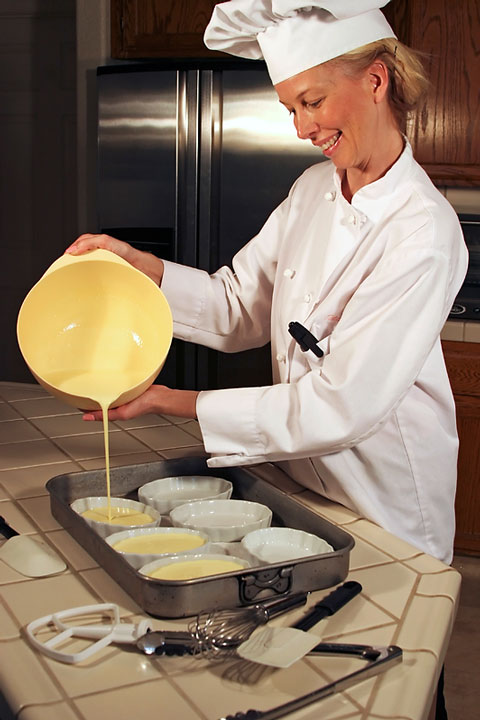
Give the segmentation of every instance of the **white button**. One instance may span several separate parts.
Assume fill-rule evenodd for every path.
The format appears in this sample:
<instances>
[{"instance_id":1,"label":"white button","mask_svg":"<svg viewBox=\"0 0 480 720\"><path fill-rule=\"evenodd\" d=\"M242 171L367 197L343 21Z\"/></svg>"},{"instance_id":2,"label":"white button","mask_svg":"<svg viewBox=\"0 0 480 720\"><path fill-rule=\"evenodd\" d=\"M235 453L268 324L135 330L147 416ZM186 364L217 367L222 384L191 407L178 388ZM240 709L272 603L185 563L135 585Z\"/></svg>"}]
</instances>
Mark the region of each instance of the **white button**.
<instances>
[{"instance_id":1,"label":"white button","mask_svg":"<svg viewBox=\"0 0 480 720\"><path fill-rule=\"evenodd\" d=\"M312 297L311 293L306 293L303 298L303 300L305 303L309 303L311 301Z\"/></svg>"},{"instance_id":2,"label":"white button","mask_svg":"<svg viewBox=\"0 0 480 720\"><path fill-rule=\"evenodd\" d=\"M367 221L367 217L363 215L364 216L361 216L360 220L360 224L363 225Z\"/></svg>"},{"instance_id":3,"label":"white button","mask_svg":"<svg viewBox=\"0 0 480 720\"><path fill-rule=\"evenodd\" d=\"M284 354L280 353L279 352L276 356L276 360L281 363L285 362L286 358Z\"/></svg>"},{"instance_id":4,"label":"white button","mask_svg":"<svg viewBox=\"0 0 480 720\"><path fill-rule=\"evenodd\" d=\"M348 223L354 225L356 224L357 220L356 216L352 214L348 218Z\"/></svg>"},{"instance_id":5,"label":"white button","mask_svg":"<svg viewBox=\"0 0 480 720\"><path fill-rule=\"evenodd\" d=\"M332 201L334 200L336 196L336 192L334 191L330 191L326 193L325 192L324 199L328 201Z\"/></svg>"},{"instance_id":6,"label":"white button","mask_svg":"<svg viewBox=\"0 0 480 720\"><path fill-rule=\"evenodd\" d=\"M290 268L286 268L283 273L284 277L292 279L293 278L295 274L295 270L294 270Z\"/></svg>"}]
</instances>

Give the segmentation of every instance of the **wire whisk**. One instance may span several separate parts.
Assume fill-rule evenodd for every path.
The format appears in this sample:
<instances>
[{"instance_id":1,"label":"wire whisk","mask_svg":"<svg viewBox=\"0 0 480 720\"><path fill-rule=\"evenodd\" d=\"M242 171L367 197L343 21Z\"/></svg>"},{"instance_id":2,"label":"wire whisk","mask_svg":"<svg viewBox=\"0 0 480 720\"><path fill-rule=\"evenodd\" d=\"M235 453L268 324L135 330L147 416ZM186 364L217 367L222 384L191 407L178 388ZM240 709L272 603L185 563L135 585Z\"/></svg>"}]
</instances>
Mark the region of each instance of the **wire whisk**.
<instances>
[{"instance_id":1,"label":"wire whisk","mask_svg":"<svg viewBox=\"0 0 480 720\"><path fill-rule=\"evenodd\" d=\"M247 640L256 628L267 623L272 619L295 608L303 606L307 602L308 593L298 593L287 596L277 597L249 606L227 609L214 609L201 612L189 626L189 631L195 638L197 642L197 652L206 655L211 659L216 657L223 658L229 655L233 655L238 647Z\"/></svg>"}]
</instances>

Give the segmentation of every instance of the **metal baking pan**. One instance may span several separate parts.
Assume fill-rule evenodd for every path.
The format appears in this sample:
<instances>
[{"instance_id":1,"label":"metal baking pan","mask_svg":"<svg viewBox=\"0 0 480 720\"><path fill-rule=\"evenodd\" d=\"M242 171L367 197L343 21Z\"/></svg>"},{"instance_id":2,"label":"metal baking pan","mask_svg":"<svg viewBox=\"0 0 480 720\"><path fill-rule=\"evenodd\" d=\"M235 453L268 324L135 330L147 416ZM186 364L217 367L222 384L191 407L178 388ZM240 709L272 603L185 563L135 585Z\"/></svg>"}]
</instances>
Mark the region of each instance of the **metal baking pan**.
<instances>
[{"instance_id":1,"label":"metal baking pan","mask_svg":"<svg viewBox=\"0 0 480 720\"><path fill-rule=\"evenodd\" d=\"M185 458L113 468L110 474L112 497L136 497L137 490L142 485L157 478L188 475L215 475L229 480L234 484L232 497L266 504L273 512L272 525L302 529L325 539L334 548L334 552L197 579L187 580L161 580L143 576L107 544L69 505L80 497L105 495L105 470L75 472L54 477L45 484L49 495L52 515L69 533L137 603L145 612L158 617L180 618L194 615L207 608L230 607L240 606L278 594L312 591L333 586L343 581L348 573L350 552L355 542L348 533L327 521L280 490L245 468L227 468L211 470L206 464L205 458Z\"/></svg>"}]
</instances>

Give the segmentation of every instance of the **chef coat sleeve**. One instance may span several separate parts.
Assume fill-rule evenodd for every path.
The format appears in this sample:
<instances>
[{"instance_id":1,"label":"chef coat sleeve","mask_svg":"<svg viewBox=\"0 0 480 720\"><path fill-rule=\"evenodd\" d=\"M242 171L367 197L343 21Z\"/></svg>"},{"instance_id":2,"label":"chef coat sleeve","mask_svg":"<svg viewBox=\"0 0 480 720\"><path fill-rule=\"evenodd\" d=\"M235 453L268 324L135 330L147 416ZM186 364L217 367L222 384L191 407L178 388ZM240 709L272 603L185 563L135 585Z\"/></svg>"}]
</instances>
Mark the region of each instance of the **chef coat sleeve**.
<instances>
[{"instance_id":1,"label":"chef coat sleeve","mask_svg":"<svg viewBox=\"0 0 480 720\"><path fill-rule=\"evenodd\" d=\"M280 384L269 387L208 391L199 394L197 411L206 449L211 455L209 466L242 465L328 454L352 447L376 432L414 384L434 345L439 342L439 334L448 315L455 292L452 281L458 258L421 242L414 236L399 245L396 251L385 254L347 302L340 320L328 340L328 349L322 361L307 353L311 367L297 382Z\"/></svg>"},{"instance_id":2,"label":"chef coat sleeve","mask_svg":"<svg viewBox=\"0 0 480 720\"><path fill-rule=\"evenodd\" d=\"M175 337L225 352L236 352L265 345L270 339L270 318L273 287L277 263L278 249L290 201L288 197L271 215L257 236L236 254L233 260L233 270L226 266L211 275L201 270L165 261L165 269L161 287L172 309Z\"/></svg>"}]
</instances>

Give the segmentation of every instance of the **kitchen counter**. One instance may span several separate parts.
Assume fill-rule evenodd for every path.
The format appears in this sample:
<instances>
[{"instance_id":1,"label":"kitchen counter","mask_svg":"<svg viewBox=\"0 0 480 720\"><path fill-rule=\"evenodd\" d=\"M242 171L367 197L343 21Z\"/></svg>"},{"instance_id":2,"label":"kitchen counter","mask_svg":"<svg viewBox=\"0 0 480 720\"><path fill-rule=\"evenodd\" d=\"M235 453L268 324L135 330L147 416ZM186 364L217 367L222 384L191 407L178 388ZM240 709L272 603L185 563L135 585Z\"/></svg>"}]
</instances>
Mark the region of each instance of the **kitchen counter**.
<instances>
[{"instance_id":1,"label":"kitchen counter","mask_svg":"<svg viewBox=\"0 0 480 720\"><path fill-rule=\"evenodd\" d=\"M37 385L0 383L0 514L20 533L27 533L48 543L68 565L59 575L31 579L10 568L0 558L0 720L149 720L153 719L212 720L250 708L265 710L311 691L359 667L358 661L342 658L306 658L283 670L270 670L252 664L246 669L237 659L214 665L202 659L174 657L152 659L125 647L111 645L76 667L52 660L30 648L22 629L32 620L58 610L100 602L117 602L124 620L137 621L143 615L137 605L52 517L45 484L49 478L65 473L104 467L102 426L83 422L79 413L55 399ZM258 475L351 534L357 543L351 553L349 579L362 583L362 595L313 630L325 641L400 646L404 652L402 663L296 714L294 718L317 719L401 718L405 720L426 720L449 641L459 596L460 575L454 570L340 506L327 501L295 484L274 465L266 464L254 469ZM110 444L112 466L205 454L196 422L161 416L150 416L132 421L111 423ZM153 628L185 628L187 621L152 619ZM287 625L303 613L302 609L288 615ZM312 604L329 591L312 593Z\"/></svg>"}]
</instances>

